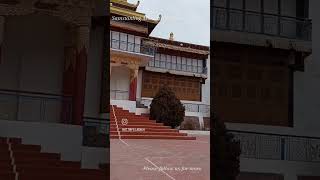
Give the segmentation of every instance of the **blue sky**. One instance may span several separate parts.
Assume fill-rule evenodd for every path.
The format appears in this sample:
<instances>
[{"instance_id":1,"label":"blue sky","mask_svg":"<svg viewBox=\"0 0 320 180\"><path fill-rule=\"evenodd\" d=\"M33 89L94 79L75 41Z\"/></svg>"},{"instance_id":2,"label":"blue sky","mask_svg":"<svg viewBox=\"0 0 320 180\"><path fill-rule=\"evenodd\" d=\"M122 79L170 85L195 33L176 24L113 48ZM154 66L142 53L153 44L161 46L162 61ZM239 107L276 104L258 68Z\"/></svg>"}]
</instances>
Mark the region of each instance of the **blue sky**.
<instances>
[{"instance_id":1,"label":"blue sky","mask_svg":"<svg viewBox=\"0 0 320 180\"><path fill-rule=\"evenodd\" d=\"M158 19L160 13L163 16L161 21L154 30L151 35L152 36L163 38L169 38L170 31L174 33L175 40L184 42L197 44L209 46L210 42L210 0L140 0L140 4L137 10L139 12L145 13L148 18L154 19ZM136 4L137 0L128 0L128 2Z\"/></svg>"}]
</instances>

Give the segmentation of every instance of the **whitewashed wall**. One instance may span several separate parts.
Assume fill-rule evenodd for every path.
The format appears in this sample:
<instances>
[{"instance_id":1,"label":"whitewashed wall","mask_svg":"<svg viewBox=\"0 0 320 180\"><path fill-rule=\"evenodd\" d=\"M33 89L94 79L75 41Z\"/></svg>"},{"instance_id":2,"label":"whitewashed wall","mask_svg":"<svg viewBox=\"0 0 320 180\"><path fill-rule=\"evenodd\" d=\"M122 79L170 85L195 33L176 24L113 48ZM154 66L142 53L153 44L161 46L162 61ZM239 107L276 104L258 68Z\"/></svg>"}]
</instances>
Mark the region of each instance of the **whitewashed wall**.
<instances>
[{"instance_id":1,"label":"whitewashed wall","mask_svg":"<svg viewBox=\"0 0 320 180\"><path fill-rule=\"evenodd\" d=\"M122 100L128 100L129 96L130 77L130 73L128 68L123 66L113 66L112 69L110 79L110 88L111 92L110 97L111 99L115 99L116 98L114 92L113 94L112 90L117 90L124 91L124 93L118 92L117 95L117 99Z\"/></svg>"},{"instance_id":2,"label":"whitewashed wall","mask_svg":"<svg viewBox=\"0 0 320 180\"><path fill-rule=\"evenodd\" d=\"M210 55L207 60L207 65L206 63L207 71L207 77L209 77L205 80L205 84L202 85L202 98L201 102L202 104L206 104L210 105Z\"/></svg>"}]
</instances>

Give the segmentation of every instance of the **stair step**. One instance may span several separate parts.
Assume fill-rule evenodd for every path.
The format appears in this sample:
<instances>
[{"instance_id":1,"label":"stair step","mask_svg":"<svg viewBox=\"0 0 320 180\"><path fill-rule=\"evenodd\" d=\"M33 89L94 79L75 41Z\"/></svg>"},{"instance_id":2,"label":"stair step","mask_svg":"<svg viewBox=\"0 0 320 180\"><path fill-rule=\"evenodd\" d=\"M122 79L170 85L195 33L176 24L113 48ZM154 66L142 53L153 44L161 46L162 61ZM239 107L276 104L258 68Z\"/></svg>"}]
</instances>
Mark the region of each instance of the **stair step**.
<instances>
[{"instance_id":1,"label":"stair step","mask_svg":"<svg viewBox=\"0 0 320 180\"><path fill-rule=\"evenodd\" d=\"M15 178L15 176L13 172L0 172L0 179L3 180L14 180Z\"/></svg>"},{"instance_id":2,"label":"stair step","mask_svg":"<svg viewBox=\"0 0 320 180\"><path fill-rule=\"evenodd\" d=\"M0 162L7 162L11 160L9 151L7 152L0 152Z\"/></svg>"},{"instance_id":3,"label":"stair step","mask_svg":"<svg viewBox=\"0 0 320 180\"><path fill-rule=\"evenodd\" d=\"M0 151L3 150L8 150L9 146L6 144L0 144Z\"/></svg>"},{"instance_id":4,"label":"stair step","mask_svg":"<svg viewBox=\"0 0 320 180\"><path fill-rule=\"evenodd\" d=\"M109 169L110 168L110 164L100 164L99 167L104 170Z\"/></svg>"},{"instance_id":5,"label":"stair step","mask_svg":"<svg viewBox=\"0 0 320 180\"><path fill-rule=\"evenodd\" d=\"M158 135L173 136L187 136L187 133L171 132L120 132L121 135ZM118 135L118 132L116 131L110 131L110 135Z\"/></svg>"},{"instance_id":6,"label":"stair step","mask_svg":"<svg viewBox=\"0 0 320 180\"><path fill-rule=\"evenodd\" d=\"M45 153L29 152L14 152L15 159L18 161L19 159L28 160L32 160L32 161L36 159L43 160L47 160L51 159L60 160L60 154L50 153Z\"/></svg>"},{"instance_id":7,"label":"stair step","mask_svg":"<svg viewBox=\"0 0 320 180\"><path fill-rule=\"evenodd\" d=\"M126 124L129 125L144 125L159 126L164 126L164 124L162 123L148 122L138 122L130 121ZM122 122L112 122L111 120L110 125L115 125L119 124L117 125L122 125Z\"/></svg>"},{"instance_id":8,"label":"stair step","mask_svg":"<svg viewBox=\"0 0 320 180\"><path fill-rule=\"evenodd\" d=\"M0 164L0 174L3 173L13 172L13 168L11 164L7 163L5 164Z\"/></svg>"},{"instance_id":9,"label":"stair step","mask_svg":"<svg viewBox=\"0 0 320 180\"><path fill-rule=\"evenodd\" d=\"M26 173L23 173L19 174L19 180L86 180L90 179L99 180L106 180L107 178L107 176L106 175L96 176L85 175L71 174L72 175L64 174L54 174L49 176L45 174L38 174Z\"/></svg>"},{"instance_id":10,"label":"stair step","mask_svg":"<svg viewBox=\"0 0 320 180\"><path fill-rule=\"evenodd\" d=\"M186 133L179 133L179 131L168 126L166 126L162 123L158 123L154 120L150 120L148 115L136 115L135 113L131 113L127 110L125 110L116 106L110 106L110 110L112 111L110 119L110 138L113 139L118 138L118 131L120 131L121 137L124 139L170 139L189 140L193 140L197 138L193 137L188 137ZM128 119L128 125L122 125L121 119ZM127 129L122 128L139 128L139 131L134 132L133 130ZM140 130L143 129L143 131Z\"/></svg>"},{"instance_id":11,"label":"stair step","mask_svg":"<svg viewBox=\"0 0 320 180\"><path fill-rule=\"evenodd\" d=\"M14 144L13 146L12 144L12 149L14 153L18 153L23 152L28 153L26 152L40 153L41 149L41 146L37 145L28 145L18 144ZM1 148L0 150L1 152Z\"/></svg>"},{"instance_id":12,"label":"stair step","mask_svg":"<svg viewBox=\"0 0 320 180\"><path fill-rule=\"evenodd\" d=\"M12 145L13 154L15 158L15 162L17 170L19 173L19 180L83 180L93 179L98 180L103 180L108 179L107 172L101 169L81 169L81 162L61 161L60 158L61 155L56 153L47 153L41 152L41 146L37 145L27 145L21 144L21 139L15 138L10 140ZM11 161L10 154L8 149L7 138L1 138L0 147L0 180L15 180L15 175L13 172L13 168L11 165Z\"/></svg>"},{"instance_id":13,"label":"stair step","mask_svg":"<svg viewBox=\"0 0 320 180\"><path fill-rule=\"evenodd\" d=\"M31 164L30 165L30 161L20 161L16 162L18 168L19 167L31 167L29 166L38 167L58 167L75 168L81 168L81 163L79 162L66 161L50 160L42 161L44 160L36 160L31 162L33 163Z\"/></svg>"},{"instance_id":14,"label":"stair step","mask_svg":"<svg viewBox=\"0 0 320 180\"><path fill-rule=\"evenodd\" d=\"M19 138L9 138L9 142L11 142L13 144L21 144L21 141L23 141ZM0 138L0 144L3 143L7 144L5 143L7 143L7 138L1 137Z\"/></svg>"},{"instance_id":15,"label":"stair step","mask_svg":"<svg viewBox=\"0 0 320 180\"><path fill-rule=\"evenodd\" d=\"M158 129L170 129L170 127L168 126L150 125L119 125L118 123L118 128L143 128ZM116 128L116 125L110 125L110 128Z\"/></svg>"},{"instance_id":16,"label":"stair step","mask_svg":"<svg viewBox=\"0 0 320 180\"><path fill-rule=\"evenodd\" d=\"M121 116L115 115L117 116L117 120L120 121L123 119L126 119L136 121L154 121L156 120L152 120L148 118L139 117L131 116ZM112 117L111 116L110 121L114 121L115 119L116 118Z\"/></svg>"},{"instance_id":17,"label":"stair step","mask_svg":"<svg viewBox=\"0 0 320 180\"><path fill-rule=\"evenodd\" d=\"M145 128L145 131L148 132L177 132L180 130L174 129L164 129L150 128ZM110 131L117 131L117 128L113 127L110 127ZM121 132L122 130L120 127L119 131Z\"/></svg>"},{"instance_id":18,"label":"stair step","mask_svg":"<svg viewBox=\"0 0 320 180\"><path fill-rule=\"evenodd\" d=\"M121 139L166 139L170 140L168 139L175 140L193 140L197 139L195 137L183 136L172 136L156 135L121 135ZM120 137L117 135L110 135L110 138L113 139L117 139Z\"/></svg>"},{"instance_id":19,"label":"stair step","mask_svg":"<svg viewBox=\"0 0 320 180\"><path fill-rule=\"evenodd\" d=\"M104 175L102 174L106 173L99 169L85 169L75 168L57 167L38 167L31 166L27 167L17 167L17 171L20 173L24 173L47 174L69 174L86 175Z\"/></svg>"}]
</instances>

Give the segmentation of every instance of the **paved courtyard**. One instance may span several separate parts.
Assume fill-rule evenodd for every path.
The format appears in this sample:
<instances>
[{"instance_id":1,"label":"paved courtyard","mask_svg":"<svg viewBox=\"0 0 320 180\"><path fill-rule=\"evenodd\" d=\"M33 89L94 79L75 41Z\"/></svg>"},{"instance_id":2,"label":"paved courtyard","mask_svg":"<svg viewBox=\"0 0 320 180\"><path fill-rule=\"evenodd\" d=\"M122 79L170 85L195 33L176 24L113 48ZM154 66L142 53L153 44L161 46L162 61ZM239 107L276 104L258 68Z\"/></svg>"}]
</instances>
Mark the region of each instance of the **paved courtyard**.
<instances>
[{"instance_id":1,"label":"paved courtyard","mask_svg":"<svg viewBox=\"0 0 320 180\"><path fill-rule=\"evenodd\" d=\"M121 140L117 139L110 139L110 174L111 180L210 180L210 144L209 135L196 135L197 140L170 140L126 139Z\"/></svg>"}]
</instances>

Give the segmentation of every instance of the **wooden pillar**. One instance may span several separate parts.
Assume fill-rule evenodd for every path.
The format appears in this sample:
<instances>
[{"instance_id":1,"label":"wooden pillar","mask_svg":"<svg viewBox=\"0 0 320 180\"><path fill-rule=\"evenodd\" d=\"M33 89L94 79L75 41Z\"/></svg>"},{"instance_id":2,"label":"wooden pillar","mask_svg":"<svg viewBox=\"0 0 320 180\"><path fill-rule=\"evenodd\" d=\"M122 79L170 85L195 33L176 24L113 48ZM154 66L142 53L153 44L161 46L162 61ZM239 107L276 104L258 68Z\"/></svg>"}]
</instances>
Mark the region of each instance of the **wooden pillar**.
<instances>
[{"instance_id":1,"label":"wooden pillar","mask_svg":"<svg viewBox=\"0 0 320 180\"><path fill-rule=\"evenodd\" d=\"M89 18L84 24L80 24L80 25L77 29L77 56L75 72L75 82L73 106L73 116L74 124L78 125L82 125L83 123L83 118L85 99L86 78L87 66L88 52L89 44L90 22Z\"/></svg>"},{"instance_id":2,"label":"wooden pillar","mask_svg":"<svg viewBox=\"0 0 320 180\"><path fill-rule=\"evenodd\" d=\"M69 124L69 123L73 123L73 94L74 96L75 86L74 87L76 75L75 77L75 73L76 63L77 58L76 37L76 27L73 26L69 24L66 28L66 33L64 52L64 61L63 82L63 95L66 96L71 96L72 98L67 100L64 100L63 103L61 111L61 122Z\"/></svg>"}]
</instances>

